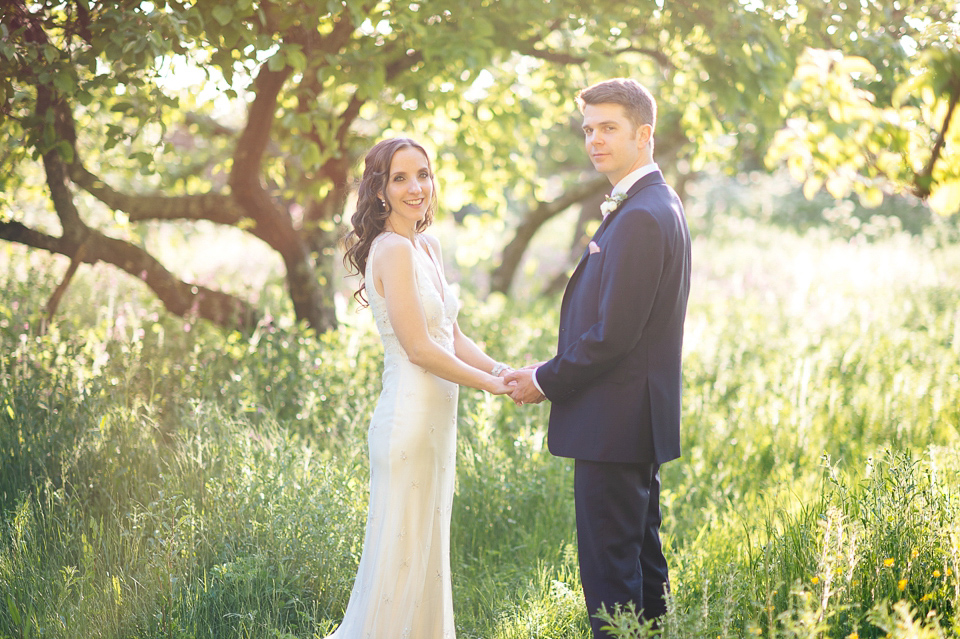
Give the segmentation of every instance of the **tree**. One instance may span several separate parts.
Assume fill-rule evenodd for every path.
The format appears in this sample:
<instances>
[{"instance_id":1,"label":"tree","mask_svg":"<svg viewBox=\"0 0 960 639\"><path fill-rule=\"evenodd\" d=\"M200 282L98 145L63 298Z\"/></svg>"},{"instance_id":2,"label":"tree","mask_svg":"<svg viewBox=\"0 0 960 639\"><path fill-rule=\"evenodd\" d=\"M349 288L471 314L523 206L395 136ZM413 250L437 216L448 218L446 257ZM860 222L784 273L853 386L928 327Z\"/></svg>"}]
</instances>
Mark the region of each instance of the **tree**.
<instances>
[{"instance_id":1,"label":"tree","mask_svg":"<svg viewBox=\"0 0 960 639\"><path fill-rule=\"evenodd\" d=\"M462 205L499 214L516 230L492 276L492 287L507 293L530 239L546 220L579 204L581 212L571 256L593 214L587 205L606 189L583 155L572 98L577 89L605 76L630 75L652 86L660 104L656 157L678 189L710 162L731 172L785 161L813 193L824 183L835 195L845 193L838 175L869 195L909 183L933 204L949 200L957 177L953 122L955 86L957 19L946 7L913 1L849 3L795 0L790 3L596 0L587 7L577 0L496 0L396 2L369 0L235 0L230 3L121 0L29 3L12 0L0 12L0 194L17 193L34 160L42 164L47 194L62 231L58 236L35 225L10 195L0 196L0 238L71 257L64 283L50 303L51 312L78 264L106 261L145 281L171 312L244 328L257 321L258 310L240 296L186 283L141 246L138 234L144 221L186 224L202 220L243 229L280 254L295 317L322 331L335 326L332 268L353 172L363 151L384 132L412 131L429 138L457 179ZM810 71L822 59L869 59L876 74L827 64L838 79L821 86ZM204 72L199 87L218 91L217 107L170 81L191 69ZM889 141L911 169L898 172L892 157L875 149ZM888 122L891 108L906 122L922 121L907 135ZM873 133L836 116L857 113ZM850 153L828 152L837 139L852 145ZM928 149L928 163L916 161Z\"/></svg>"},{"instance_id":2,"label":"tree","mask_svg":"<svg viewBox=\"0 0 960 639\"><path fill-rule=\"evenodd\" d=\"M656 138L656 159L679 190L710 162L727 172L774 168L785 162L810 198L823 188L839 200L858 193L862 203L875 207L886 193L913 193L943 215L960 210L960 131L955 118L960 82L960 19L955 3L870 0L859 2L797 0L793 2L663 3L662 11L648 6L624 7L608 36L588 44L615 49L626 41L632 45L615 59L613 74L637 76L655 91L661 111ZM573 191L562 189L556 200L533 196L491 277L493 290L508 292L520 255L541 225L562 210ZM589 167L568 162L546 174L567 175L567 184L588 184ZM552 130L551 149L572 130ZM585 235L577 233L583 244L572 246L571 259L577 259L585 247ZM592 197L598 192L587 189L582 195Z\"/></svg>"},{"instance_id":3,"label":"tree","mask_svg":"<svg viewBox=\"0 0 960 639\"><path fill-rule=\"evenodd\" d=\"M767 158L771 166L784 162L810 198L823 187L838 200L855 194L866 207L877 207L888 193L910 193L928 202L934 211L945 216L960 211L960 133L957 104L960 99L960 14L953 2L874 2L852 3L803 3L808 22L826 25L826 48L806 50L784 95L785 127L778 133Z\"/></svg>"},{"instance_id":4,"label":"tree","mask_svg":"<svg viewBox=\"0 0 960 639\"><path fill-rule=\"evenodd\" d=\"M323 3L238 0L231 4L126 0L25 3L19 0L4 4L0 65L3 120L0 133L8 151L3 159L4 191L18 186L20 166L31 158L42 161L48 193L63 232L55 237L19 220L15 202L6 200L0 230L2 238L71 257L66 284L79 263L108 262L144 280L173 314L195 314L219 323L243 327L256 321L256 309L240 298L183 282L131 238L121 238L89 222L93 213L78 204L78 189L127 220L206 221L242 228L272 247L284 260L287 286L297 318L322 331L335 326L331 282L333 249L353 167L368 138L393 123L406 124L428 116L416 112L421 104L434 113L458 102L482 68L520 46L548 56L547 40L566 28L578 3L517 0L454 7L442 2L397 3L362 0ZM225 159L213 153L189 172L168 135L172 127L203 121L210 113L190 113L190 103L169 89L168 76L187 66L203 69L209 83L220 84L224 96L245 108L245 121L228 141ZM131 176L135 170L151 190L134 186ZM217 162L224 183L215 181L210 162Z\"/></svg>"}]
</instances>

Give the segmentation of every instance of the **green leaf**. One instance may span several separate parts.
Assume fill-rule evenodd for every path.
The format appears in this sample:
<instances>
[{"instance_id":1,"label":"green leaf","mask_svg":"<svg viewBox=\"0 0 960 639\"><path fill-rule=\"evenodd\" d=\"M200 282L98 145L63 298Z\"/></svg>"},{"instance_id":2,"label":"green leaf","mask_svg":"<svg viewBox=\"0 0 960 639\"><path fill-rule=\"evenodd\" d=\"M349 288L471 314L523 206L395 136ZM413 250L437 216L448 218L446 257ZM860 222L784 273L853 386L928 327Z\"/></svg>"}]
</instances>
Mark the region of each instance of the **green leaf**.
<instances>
[{"instance_id":1,"label":"green leaf","mask_svg":"<svg viewBox=\"0 0 960 639\"><path fill-rule=\"evenodd\" d=\"M268 59L267 64L269 70L273 72L279 72L284 68L286 64L285 57L280 55L273 55Z\"/></svg>"},{"instance_id":2,"label":"green leaf","mask_svg":"<svg viewBox=\"0 0 960 639\"><path fill-rule=\"evenodd\" d=\"M316 167L320 164L321 157L320 148L316 143L310 142L305 147L302 160L305 167L309 169Z\"/></svg>"},{"instance_id":3,"label":"green leaf","mask_svg":"<svg viewBox=\"0 0 960 639\"><path fill-rule=\"evenodd\" d=\"M307 59L300 47L292 47L286 50L286 59L288 64L296 70L303 70L307 65Z\"/></svg>"},{"instance_id":4,"label":"green leaf","mask_svg":"<svg viewBox=\"0 0 960 639\"><path fill-rule=\"evenodd\" d=\"M67 140L62 140L57 143L57 150L63 161L68 164L72 163L74 159L74 150L72 145Z\"/></svg>"},{"instance_id":5,"label":"green leaf","mask_svg":"<svg viewBox=\"0 0 960 639\"><path fill-rule=\"evenodd\" d=\"M227 6L219 5L213 9L212 14L214 18L221 26L225 26L231 22L233 18L233 12L231 8Z\"/></svg>"},{"instance_id":6,"label":"green leaf","mask_svg":"<svg viewBox=\"0 0 960 639\"><path fill-rule=\"evenodd\" d=\"M57 90L65 94L72 94L76 86L73 78L71 74L67 72L61 72L54 76L53 83Z\"/></svg>"},{"instance_id":7,"label":"green leaf","mask_svg":"<svg viewBox=\"0 0 960 639\"><path fill-rule=\"evenodd\" d=\"M10 614L15 626L21 626L21 617L18 609L11 595L7 592L6 601ZM12 418L12 409L7 405L8 412L10 412Z\"/></svg>"}]
</instances>

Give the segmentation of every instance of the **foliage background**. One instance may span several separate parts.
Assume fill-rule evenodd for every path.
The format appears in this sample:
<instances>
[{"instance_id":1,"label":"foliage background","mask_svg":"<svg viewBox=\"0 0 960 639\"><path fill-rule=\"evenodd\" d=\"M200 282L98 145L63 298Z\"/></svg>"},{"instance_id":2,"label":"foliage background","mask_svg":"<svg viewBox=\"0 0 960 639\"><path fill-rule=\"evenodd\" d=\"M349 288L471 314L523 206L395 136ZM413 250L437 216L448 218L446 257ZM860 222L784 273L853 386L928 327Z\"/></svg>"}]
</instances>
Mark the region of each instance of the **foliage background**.
<instances>
[{"instance_id":1,"label":"foliage background","mask_svg":"<svg viewBox=\"0 0 960 639\"><path fill-rule=\"evenodd\" d=\"M809 199L825 195L883 218L886 198L910 195L940 217L955 215L960 207L960 116L960 17L955 0L842 1L824 0L688 2L596 0L588 6L578 0L420 0L416 2L259 0L207 3L188 0L39 2L9 1L0 11L0 239L71 257L72 265L108 263L145 283L172 314L201 316L226 326L250 329L263 315L257 299L241 282L211 288L177 263L174 237L214 224L258 239L282 264L295 317L319 331L336 327L336 243L350 214L349 198L360 158L381 137L406 133L428 142L452 188L445 205L462 217L483 214L504 225L489 288L510 296L529 243L547 221L569 210L580 210L573 241L545 289L556 290L605 189L581 151L573 95L603 77L630 76L645 82L658 98L657 159L678 192L714 168L731 175L786 167ZM213 241L196 248L213 259L230 245Z\"/></svg>"}]
</instances>

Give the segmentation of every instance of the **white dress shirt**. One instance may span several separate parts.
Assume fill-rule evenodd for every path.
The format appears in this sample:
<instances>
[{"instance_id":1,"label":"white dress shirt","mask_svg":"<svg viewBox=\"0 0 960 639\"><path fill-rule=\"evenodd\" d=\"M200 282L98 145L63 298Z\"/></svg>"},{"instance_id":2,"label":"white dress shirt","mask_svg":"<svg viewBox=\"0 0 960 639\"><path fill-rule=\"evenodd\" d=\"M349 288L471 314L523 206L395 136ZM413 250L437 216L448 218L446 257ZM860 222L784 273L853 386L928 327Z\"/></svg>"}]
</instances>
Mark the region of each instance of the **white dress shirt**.
<instances>
[{"instance_id":1,"label":"white dress shirt","mask_svg":"<svg viewBox=\"0 0 960 639\"><path fill-rule=\"evenodd\" d=\"M631 187L642 178L649 174L659 170L658 163L650 163L640 167L627 175L616 184L611 191L611 195L619 193L628 193ZM532 379L533 383L542 396L544 394L537 379L537 372L538 368L533 370Z\"/></svg>"}]
</instances>

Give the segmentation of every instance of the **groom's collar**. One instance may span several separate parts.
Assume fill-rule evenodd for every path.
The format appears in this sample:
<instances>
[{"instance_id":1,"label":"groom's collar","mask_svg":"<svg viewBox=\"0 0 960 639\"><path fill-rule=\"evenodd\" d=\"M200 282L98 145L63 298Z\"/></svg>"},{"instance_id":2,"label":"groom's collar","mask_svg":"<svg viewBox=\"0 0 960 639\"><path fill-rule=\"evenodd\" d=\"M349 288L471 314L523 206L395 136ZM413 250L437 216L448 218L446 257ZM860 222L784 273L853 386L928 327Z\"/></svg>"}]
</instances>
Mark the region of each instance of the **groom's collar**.
<instances>
[{"instance_id":1,"label":"groom's collar","mask_svg":"<svg viewBox=\"0 0 960 639\"><path fill-rule=\"evenodd\" d=\"M659 165L652 162L641 167L630 173L619 181L614 187L611 194L622 193L629 193L630 189L642 178L652 173L659 171Z\"/></svg>"}]
</instances>

